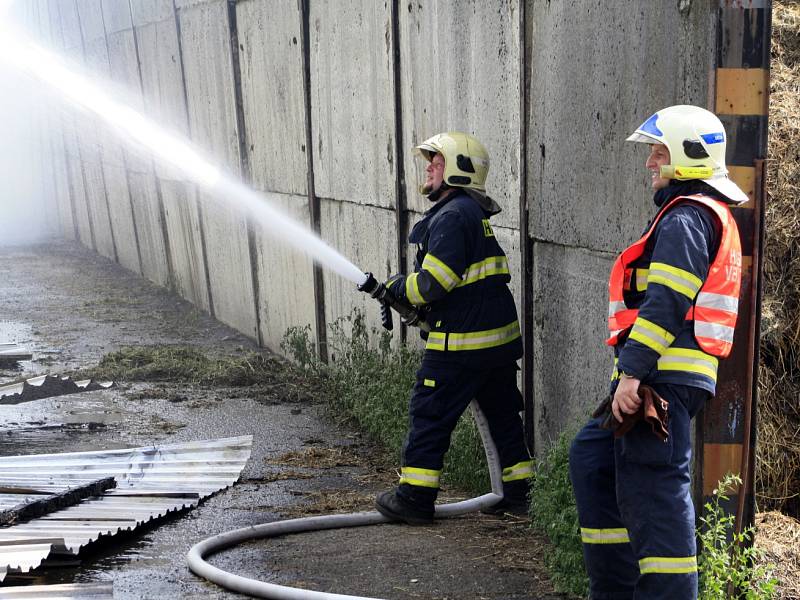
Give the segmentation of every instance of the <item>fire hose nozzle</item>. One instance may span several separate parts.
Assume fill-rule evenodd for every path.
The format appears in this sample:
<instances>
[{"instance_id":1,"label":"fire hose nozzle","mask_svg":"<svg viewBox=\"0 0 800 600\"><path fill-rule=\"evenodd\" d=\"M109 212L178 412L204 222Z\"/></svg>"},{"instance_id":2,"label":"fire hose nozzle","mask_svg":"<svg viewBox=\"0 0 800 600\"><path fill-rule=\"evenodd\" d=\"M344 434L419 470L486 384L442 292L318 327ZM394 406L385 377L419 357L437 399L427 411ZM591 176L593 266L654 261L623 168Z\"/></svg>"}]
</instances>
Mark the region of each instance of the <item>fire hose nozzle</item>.
<instances>
[{"instance_id":1,"label":"fire hose nozzle","mask_svg":"<svg viewBox=\"0 0 800 600\"><path fill-rule=\"evenodd\" d=\"M381 310L382 324L387 330L391 330L393 326L390 308L394 309L400 316L403 323L409 326L416 326L425 331L430 331L430 327L419 310L415 307L403 300L398 299L383 283L379 283L375 278L372 273L367 272L365 281L361 284L357 286L357 289L368 294L380 302L382 306Z\"/></svg>"}]
</instances>

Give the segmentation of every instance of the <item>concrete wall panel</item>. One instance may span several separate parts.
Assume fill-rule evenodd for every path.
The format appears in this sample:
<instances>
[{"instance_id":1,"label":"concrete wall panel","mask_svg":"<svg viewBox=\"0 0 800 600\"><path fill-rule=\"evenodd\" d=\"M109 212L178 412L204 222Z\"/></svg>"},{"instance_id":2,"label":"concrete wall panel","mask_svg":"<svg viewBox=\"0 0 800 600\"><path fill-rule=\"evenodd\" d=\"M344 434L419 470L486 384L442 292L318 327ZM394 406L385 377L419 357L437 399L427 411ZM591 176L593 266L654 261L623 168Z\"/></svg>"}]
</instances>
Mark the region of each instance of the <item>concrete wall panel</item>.
<instances>
[{"instance_id":1,"label":"concrete wall panel","mask_svg":"<svg viewBox=\"0 0 800 600\"><path fill-rule=\"evenodd\" d=\"M173 284L179 294L203 310L209 311L210 307L199 223L196 192L192 187L176 181L161 179L159 183L164 209L170 247L170 253L173 269Z\"/></svg>"},{"instance_id":2,"label":"concrete wall panel","mask_svg":"<svg viewBox=\"0 0 800 600\"><path fill-rule=\"evenodd\" d=\"M193 141L228 172L238 174L240 170L238 136L226 0L218 0L179 10L186 81L190 129ZM242 211L224 203L228 200L221 198L219 203L208 202L206 196L201 194L204 231L207 255L210 290L215 315L218 319L252 337L257 337L257 327L246 218Z\"/></svg>"},{"instance_id":3,"label":"concrete wall panel","mask_svg":"<svg viewBox=\"0 0 800 600\"><path fill-rule=\"evenodd\" d=\"M161 286L170 286L170 274L169 257L165 243L158 186L159 184L152 171L138 172L129 171L128 176L129 187L133 202L132 208L134 213L141 256L141 271L144 277Z\"/></svg>"},{"instance_id":4,"label":"concrete wall panel","mask_svg":"<svg viewBox=\"0 0 800 600\"><path fill-rule=\"evenodd\" d=\"M709 74L713 64L715 4L710 0L688 3L649 2L637 4L637 10L609 10L605 3L583 0L576 2L534 3L530 14L533 44L530 87L531 109L528 145L530 149L529 182L534 237L558 243L603 250L615 250L635 237L652 212L644 163L647 154L642 144L625 143L625 138L655 110L677 103L706 104Z\"/></svg>"},{"instance_id":5,"label":"concrete wall panel","mask_svg":"<svg viewBox=\"0 0 800 600\"><path fill-rule=\"evenodd\" d=\"M313 268L311 260L304 255L269 236L261 233L256 226L257 268L257 276L260 283L260 297L259 308L261 328L261 336L266 346L278 351L284 334L289 327L310 325L312 338L316 339L316 326L313 281ZM266 199L300 222L308 222L308 199L304 196L292 196L268 193Z\"/></svg>"},{"instance_id":6,"label":"concrete wall panel","mask_svg":"<svg viewBox=\"0 0 800 600\"><path fill-rule=\"evenodd\" d=\"M172 0L134 0L130 2L130 10L135 27L161 22L173 18L174 10ZM117 1L118 9L124 11L124 2Z\"/></svg>"},{"instance_id":7,"label":"concrete wall panel","mask_svg":"<svg viewBox=\"0 0 800 600\"><path fill-rule=\"evenodd\" d=\"M516 1L484 2L478 0L459 2L457 11L450 3L410 3L399 11L402 79L403 140L408 149L441 131L463 130L474 134L486 145L492 158L487 190L505 209L493 222L508 227L518 227L520 145L519 140L520 109L519 60L519 9ZM416 187L424 180L423 163L414 161L412 153L404 150L406 179L408 183L408 205L418 211L426 211L426 199L416 192Z\"/></svg>"},{"instance_id":8,"label":"concrete wall panel","mask_svg":"<svg viewBox=\"0 0 800 600\"><path fill-rule=\"evenodd\" d=\"M84 42L87 42L103 38L105 34L105 30L101 0L76 0L77 9L79 14L81 30Z\"/></svg>"},{"instance_id":9,"label":"concrete wall panel","mask_svg":"<svg viewBox=\"0 0 800 600\"><path fill-rule=\"evenodd\" d=\"M51 116L50 121L52 125L50 138L51 144L52 170L61 235L67 239L76 239L76 223L74 223L68 166L64 144L64 134L61 127L61 119Z\"/></svg>"},{"instance_id":10,"label":"concrete wall panel","mask_svg":"<svg viewBox=\"0 0 800 600\"><path fill-rule=\"evenodd\" d=\"M353 0L346 3L311 3L310 21L312 121L313 130L315 187L317 196L385 207L394 206L395 165L392 57L390 46L391 25L389 4L366 0Z\"/></svg>"},{"instance_id":11,"label":"concrete wall panel","mask_svg":"<svg viewBox=\"0 0 800 600\"><path fill-rule=\"evenodd\" d=\"M362 271L371 271L379 279L399 271L396 260L395 239L395 216L393 211L377 207L365 206L353 203L323 200L321 204L321 229L323 239L356 265ZM356 290L355 284L325 270L324 277L326 320L329 325L340 317L349 316L355 306L366 314L368 327L381 328L379 307L374 299Z\"/></svg>"},{"instance_id":12,"label":"concrete wall panel","mask_svg":"<svg viewBox=\"0 0 800 600\"><path fill-rule=\"evenodd\" d=\"M564 427L586 419L590 411L608 391L609 379L613 362L613 354L604 341L606 337L607 279L612 263L610 256L583 249L570 248L544 243L536 243L534 312L535 339L534 346L535 426L536 448L545 448Z\"/></svg>"},{"instance_id":13,"label":"concrete wall panel","mask_svg":"<svg viewBox=\"0 0 800 600\"><path fill-rule=\"evenodd\" d=\"M115 33L132 29L133 25L130 6L125 6L126 3L119 0L102 0L102 11L104 27L107 34Z\"/></svg>"},{"instance_id":14,"label":"concrete wall panel","mask_svg":"<svg viewBox=\"0 0 800 600\"><path fill-rule=\"evenodd\" d=\"M268 2L250 0L236 5L240 54L243 104L252 181L257 188L289 194L307 194L307 167L303 86L303 62L301 44L301 19L296 0L275 0Z\"/></svg>"},{"instance_id":15,"label":"concrete wall panel","mask_svg":"<svg viewBox=\"0 0 800 600\"><path fill-rule=\"evenodd\" d=\"M66 167L69 183L69 191L73 206L73 212L77 227L77 232L80 242L89 248L94 248L94 242L87 203L86 193L84 181L84 171L77 136L75 119L71 114L63 115L62 123L63 139L65 154Z\"/></svg>"}]
</instances>

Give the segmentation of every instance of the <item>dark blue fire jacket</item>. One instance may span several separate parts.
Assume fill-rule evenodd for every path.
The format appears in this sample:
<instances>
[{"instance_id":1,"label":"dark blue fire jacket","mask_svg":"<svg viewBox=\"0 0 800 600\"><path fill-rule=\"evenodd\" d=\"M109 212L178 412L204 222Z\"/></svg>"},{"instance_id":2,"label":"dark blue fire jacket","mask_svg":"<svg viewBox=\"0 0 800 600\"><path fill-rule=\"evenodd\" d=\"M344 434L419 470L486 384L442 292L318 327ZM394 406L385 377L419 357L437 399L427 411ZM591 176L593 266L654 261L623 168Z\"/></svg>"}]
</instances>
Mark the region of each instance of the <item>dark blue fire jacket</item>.
<instances>
[{"instance_id":1,"label":"dark blue fire jacket","mask_svg":"<svg viewBox=\"0 0 800 600\"><path fill-rule=\"evenodd\" d=\"M718 362L717 358L702 351L694 338L693 321L684 319L693 300L678 288L674 289L665 283L647 282L650 263L659 263L684 274L686 278L698 281L698 289L705 280L721 239L720 223L709 209L696 203L687 202L679 204L663 215L646 245L643 255L631 265L634 270L631 280L631 289L624 294L626 307L639 309L638 315L661 328L675 338L664 355L636 340L628 339L615 347L615 365L611 381L616 382L620 371L633 376L648 384L659 383L686 385L705 389L714 395ZM673 184L655 193L654 201L659 208L678 195L701 194L726 201L715 189L700 181ZM686 360L687 353L693 357L691 361Z\"/></svg>"},{"instance_id":2,"label":"dark blue fire jacket","mask_svg":"<svg viewBox=\"0 0 800 600\"><path fill-rule=\"evenodd\" d=\"M497 212L489 212L468 194L459 190L436 203L413 228L408 242L417 246L414 274L393 276L386 284L396 296L424 309L432 331L427 335L425 361L442 361L487 368L515 361L522 356L521 334L514 299L508 287L510 274L507 257L497 240L488 218Z\"/></svg>"}]
</instances>

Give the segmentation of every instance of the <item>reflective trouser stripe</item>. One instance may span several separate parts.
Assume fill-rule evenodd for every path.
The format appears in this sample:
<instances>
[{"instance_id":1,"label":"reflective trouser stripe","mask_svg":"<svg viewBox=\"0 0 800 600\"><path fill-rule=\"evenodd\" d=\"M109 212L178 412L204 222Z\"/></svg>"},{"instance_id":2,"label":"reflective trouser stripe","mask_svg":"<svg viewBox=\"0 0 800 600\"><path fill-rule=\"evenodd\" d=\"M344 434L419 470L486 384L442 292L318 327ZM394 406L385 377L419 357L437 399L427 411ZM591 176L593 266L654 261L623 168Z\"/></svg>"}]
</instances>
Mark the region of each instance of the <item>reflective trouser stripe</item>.
<instances>
[{"instance_id":1,"label":"reflective trouser stripe","mask_svg":"<svg viewBox=\"0 0 800 600\"><path fill-rule=\"evenodd\" d=\"M581 534L582 542L586 544L612 544L629 543L630 541L626 528L610 528L606 529L586 528L581 527Z\"/></svg>"},{"instance_id":2,"label":"reflective trouser stripe","mask_svg":"<svg viewBox=\"0 0 800 600\"><path fill-rule=\"evenodd\" d=\"M439 488L439 478L442 471L411 467L402 467L401 472L400 483L423 487L435 488Z\"/></svg>"},{"instance_id":3,"label":"reflective trouser stripe","mask_svg":"<svg viewBox=\"0 0 800 600\"><path fill-rule=\"evenodd\" d=\"M644 575L650 573L666 573L677 574L697 572L697 563L695 555L688 557L645 557L639 561L640 573Z\"/></svg>"},{"instance_id":4,"label":"reflective trouser stripe","mask_svg":"<svg viewBox=\"0 0 800 600\"><path fill-rule=\"evenodd\" d=\"M533 474L533 460L520 462L510 467L503 469L502 476L502 482L508 482L530 478Z\"/></svg>"},{"instance_id":5,"label":"reflective trouser stripe","mask_svg":"<svg viewBox=\"0 0 800 600\"><path fill-rule=\"evenodd\" d=\"M490 330L462 333L430 332L426 345L426 349L448 351L477 350L495 347L508 343L520 337L519 321L515 321L505 326Z\"/></svg>"}]
</instances>

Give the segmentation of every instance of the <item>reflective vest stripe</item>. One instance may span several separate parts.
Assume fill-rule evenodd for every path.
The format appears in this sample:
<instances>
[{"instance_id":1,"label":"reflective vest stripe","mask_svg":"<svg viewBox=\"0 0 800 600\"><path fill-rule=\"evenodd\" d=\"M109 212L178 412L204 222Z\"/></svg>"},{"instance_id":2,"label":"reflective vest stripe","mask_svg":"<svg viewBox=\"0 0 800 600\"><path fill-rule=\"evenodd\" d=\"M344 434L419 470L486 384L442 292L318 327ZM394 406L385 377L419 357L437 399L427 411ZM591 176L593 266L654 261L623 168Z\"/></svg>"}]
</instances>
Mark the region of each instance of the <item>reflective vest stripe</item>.
<instances>
[{"instance_id":1,"label":"reflective vest stripe","mask_svg":"<svg viewBox=\"0 0 800 600\"><path fill-rule=\"evenodd\" d=\"M635 287L636 291L642 291L646 289L648 284L649 269L635 269Z\"/></svg>"},{"instance_id":2,"label":"reflective vest stripe","mask_svg":"<svg viewBox=\"0 0 800 600\"><path fill-rule=\"evenodd\" d=\"M585 528L581 527L581 538L583 543L588 544L612 544L629 543L630 541L627 529L623 528L611 528L605 529Z\"/></svg>"},{"instance_id":3,"label":"reflective vest stripe","mask_svg":"<svg viewBox=\"0 0 800 600\"><path fill-rule=\"evenodd\" d=\"M690 272L662 263L651 263L647 280L648 284L658 283L686 296L693 301L704 282Z\"/></svg>"},{"instance_id":4,"label":"reflective vest stripe","mask_svg":"<svg viewBox=\"0 0 800 600\"><path fill-rule=\"evenodd\" d=\"M657 369L660 371L683 371L697 373L705 375L716 381L718 368L718 359L704 352L699 350L680 348L668 348L662 357L657 360Z\"/></svg>"},{"instance_id":5,"label":"reflective vest stripe","mask_svg":"<svg viewBox=\"0 0 800 600\"><path fill-rule=\"evenodd\" d=\"M457 287L460 287L474 283L494 275L506 275L510 274L507 256L493 256L469 266L463 276Z\"/></svg>"},{"instance_id":6,"label":"reflective vest stripe","mask_svg":"<svg viewBox=\"0 0 800 600\"><path fill-rule=\"evenodd\" d=\"M421 305L426 303L420 292L417 281L418 273L411 273L406 279L405 285L406 289L406 295L411 304L416 306Z\"/></svg>"},{"instance_id":7,"label":"reflective vest stripe","mask_svg":"<svg viewBox=\"0 0 800 600\"><path fill-rule=\"evenodd\" d=\"M502 476L502 481L507 482L525 479L532 477L533 473L533 461L529 460L530 461L523 461L507 468L503 469Z\"/></svg>"},{"instance_id":8,"label":"reflective vest stripe","mask_svg":"<svg viewBox=\"0 0 800 600\"><path fill-rule=\"evenodd\" d=\"M611 333L606 343L614 346L625 331L635 326L639 310L627 308L624 303L625 282L632 279L629 265L642 256L647 242L663 215L676 204L687 201L697 202L712 210L722 225L722 236L717 254L710 266L705 282L690 272L662 263L650 263L647 284L659 283L694 300L694 306L687 312L686 319L694 321L695 340L704 351L718 357L727 357L732 349L733 332L736 322L741 281L741 244L737 226L729 209L724 203L702 195L675 197L658 213L645 235L626 249L618 256L613 266L609 280L609 309L608 326ZM636 336L630 336L650 347L664 344L639 329ZM642 340L653 340L653 346ZM638 268L635 274L638 282Z\"/></svg>"},{"instance_id":9,"label":"reflective vest stripe","mask_svg":"<svg viewBox=\"0 0 800 600\"><path fill-rule=\"evenodd\" d=\"M675 336L663 328L639 316L635 322L629 338L637 341L655 351L660 355L664 353L674 340Z\"/></svg>"},{"instance_id":10,"label":"reflective vest stripe","mask_svg":"<svg viewBox=\"0 0 800 600\"><path fill-rule=\"evenodd\" d=\"M409 467L401 467L400 484L405 483L411 485L422 487L438 488L441 471L421 468Z\"/></svg>"},{"instance_id":11,"label":"reflective vest stripe","mask_svg":"<svg viewBox=\"0 0 800 600\"><path fill-rule=\"evenodd\" d=\"M514 322L499 328L488 330L464 333L430 332L425 349L445 351L477 350L500 346L515 340L521 336L519 323L516 319Z\"/></svg>"},{"instance_id":12,"label":"reflective vest stripe","mask_svg":"<svg viewBox=\"0 0 800 600\"><path fill-rule=\"evenodd\" d=\"M639 568L642 575L650 573L666 573L677 574L692 573L697 571L697 561L695 556L687 557L645 557L639 561Z\"/></svg>"},{"instance_id":13,"label":"reflective vest stripe","mask_svg":"<svg viewBox=\"0 0 800 600\"><path fill-rule=\"evenodd\" d=\"M456 275L454 271L443 262L428 252L424 258L421 268L429 272L444 289L449 292L461 282L461 278Z\"/></svg>"}]
</instances>

